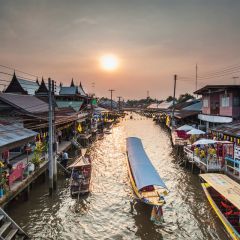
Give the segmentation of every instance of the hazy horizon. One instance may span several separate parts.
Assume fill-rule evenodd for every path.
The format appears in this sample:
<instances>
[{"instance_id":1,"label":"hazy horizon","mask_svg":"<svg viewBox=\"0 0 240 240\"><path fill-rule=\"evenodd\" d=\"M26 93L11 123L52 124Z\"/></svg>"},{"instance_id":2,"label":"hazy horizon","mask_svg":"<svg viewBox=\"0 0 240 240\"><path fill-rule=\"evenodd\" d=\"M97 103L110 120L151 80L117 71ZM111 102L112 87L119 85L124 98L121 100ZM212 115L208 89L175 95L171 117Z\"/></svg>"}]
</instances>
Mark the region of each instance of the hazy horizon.
<instances>
[{"instance_id":1,"label":"hazy horizon","mask_svg":"<svg viewBox=\"0 0 240 240\"><path fill-rule=\"evenodd\" d=\"M65 85L70 84L72 77L77 85L81 81L84 88L88 92L94 92L99 96L110 97L108 89L115 89L114 97L121 96L125 99L135 99L146 98L148 90L151 98L163 99L172 94L174 73L187 80L177 81L177 95L187 92L192 93L195 89L195 65L198 64L198 71L200 76L209 71L217 71L233 65L240 65L240 32L239 28L240 16L240 1L234 0L214 0L210 1L186 0L179 1L175 0L164 1L158 0L126 0L118 1L114 0L68 1L57 0L47 1L28 0L16 1L6 1L0 0L0 64L5 65L41 76L50 77ZM109 53L114 54L119 58L120 66L116 71L107 72L99 67L99 57ZM201 87L209 83L228 84L233 83L232 76L238 76L238 72L217 78L201 80L197 85ZM91 87L94 81L95 88ZM240 79L235 81L240 83Z\"/></svg>"}]
</instances>

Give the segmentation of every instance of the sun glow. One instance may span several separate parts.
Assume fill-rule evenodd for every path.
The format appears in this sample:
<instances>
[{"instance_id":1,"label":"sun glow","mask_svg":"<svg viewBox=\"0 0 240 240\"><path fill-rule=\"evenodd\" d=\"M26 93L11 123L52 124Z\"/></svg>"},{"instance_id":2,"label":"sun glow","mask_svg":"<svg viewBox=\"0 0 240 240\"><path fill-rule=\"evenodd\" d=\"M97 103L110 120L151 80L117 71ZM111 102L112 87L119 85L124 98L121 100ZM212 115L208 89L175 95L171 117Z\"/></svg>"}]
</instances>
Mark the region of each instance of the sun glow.
<instances>
[{"instance_id":1,"label":"sun glow","mask_svg":"<svg viewBox=\"0 0 240 240\"><path fill-rule=\"evenodd\" d=\"M119 65L119 59L114 55L110 55L111 54L107 55L103 55L101 58L100 56L100 67L104 70L109 71L113 71L117 69L118 69Z\"/></svg>"}]
</instances>

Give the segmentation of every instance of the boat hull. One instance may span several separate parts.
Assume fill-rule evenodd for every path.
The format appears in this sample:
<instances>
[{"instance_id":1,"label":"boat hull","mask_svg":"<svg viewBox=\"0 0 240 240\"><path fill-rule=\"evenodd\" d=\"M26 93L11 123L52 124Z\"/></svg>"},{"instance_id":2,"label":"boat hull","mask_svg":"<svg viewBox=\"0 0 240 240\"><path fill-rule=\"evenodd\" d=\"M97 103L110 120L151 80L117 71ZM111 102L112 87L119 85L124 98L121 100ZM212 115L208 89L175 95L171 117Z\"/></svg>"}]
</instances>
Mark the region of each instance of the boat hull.
<instances>
[{"instance_id":1,"label":"boat hull","mask_svg":"<svg viewBox=\"0 0 240 240\"><path fill-rule=\"evenodd\" d=\"M231 237L232 239L236 240L240 240L240 236L239 238L238 234L231 224L230 224L226 218L220 210L210 194L208 190L208 188L211 186L207 183L201 183L202 187L207 198L210 204L214 210L221 221L225 227L227 231Z\"/></svg>"},{"instance_id":2,"label":"boat hull","mask_svg":"<svg viewBox=\"0 0 240 240\"><path fill-rule=\"evenodd\" d=\"M129 162L127 159L127 165L129 177L133 190L135 194L138 199L139 200L144 203L148 205L155 206L162 206L165 202L163 201L153 202L149 199L142 196L142 195L137 188L133 177L132 174Z\"/></svg>"}]
</instances>

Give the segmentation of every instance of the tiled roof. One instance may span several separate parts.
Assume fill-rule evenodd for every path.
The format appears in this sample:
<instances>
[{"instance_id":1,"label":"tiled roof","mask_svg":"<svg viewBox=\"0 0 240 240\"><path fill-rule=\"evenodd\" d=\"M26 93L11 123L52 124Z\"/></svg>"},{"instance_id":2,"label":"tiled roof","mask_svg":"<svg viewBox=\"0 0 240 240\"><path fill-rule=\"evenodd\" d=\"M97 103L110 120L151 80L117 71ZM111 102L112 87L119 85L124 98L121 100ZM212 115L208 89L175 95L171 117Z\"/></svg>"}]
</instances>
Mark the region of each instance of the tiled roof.
<instances>
[{"instance_id":1,"label":"tiled roof","mask_svg":"<svg viewBox=\"0 0 240 240\"><path fill-rule=\"evenodd\" d=\"M87 95L83 89L81 82L80 83L80 84L78 88L78 91L81 96L87 96Z\"/></svg>"},{"instance_id":2,"label":"tiled roof","mask_svg":"<svg viewBox=\"0 0 240 240\"><path fill-rule=\"evenodd\" d=\"M20 110L31 113L37 113L48 112L48 104L34 96L29 95L25 95L8 93L0 93L0 100Z\"/></svg>"},{"instance_id":3,"label":"tiled roof","mask_svg":"<svg viewBox=\"0 0 240 240\"><path fill-rule=\"evenodd\" d=\"M69 107L74 109L76 112L79 111L83 103L83 101L60 101L58 100L56 101L58 108L69 108Z\"/></svg>"},{"instance_id":4,"label":"tiled roof","mask_svg":"<svg viewBox=\"0 0 240 240\"><path fill-rule=\"evenodd\" d=\"M76 95L78 91L77 92L77 87L73 86L75 87L61 87L59 94L60 95Z\"/></svg>"},{"instance_id":5,"label":"tiled roof","mask_svg":"<svg viewBox=\"0 0 240 240\"><path fill-rule=\"evenodd\" d=\"M18 81L24 90L27 91L28 94L31 95L35 95L35 91L38 90L39 86L37 83L37 82L30 81L21 79L18 78Z\"/></svg>"}]
</instances>

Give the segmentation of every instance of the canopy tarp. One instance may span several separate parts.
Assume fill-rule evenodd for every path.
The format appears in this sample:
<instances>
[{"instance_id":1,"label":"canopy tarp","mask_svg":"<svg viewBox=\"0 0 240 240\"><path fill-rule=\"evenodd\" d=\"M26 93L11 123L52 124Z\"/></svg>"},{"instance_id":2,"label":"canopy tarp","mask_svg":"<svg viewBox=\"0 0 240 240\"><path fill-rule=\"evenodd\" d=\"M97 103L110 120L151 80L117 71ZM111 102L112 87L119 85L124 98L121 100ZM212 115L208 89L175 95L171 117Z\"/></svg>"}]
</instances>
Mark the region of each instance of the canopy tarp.
<instances>
[{"instance_id":1,"label":"canopy tarp","mask_svg":"<svg viewBox=\"0 0 240 240\"><path fill-rule=\"evenodd\" d=\"M204 174L200 174L199 176L203 179L210 185L219 193L223 196L229 201L236 207L240 210L240 186L238 183L231 179L227 176L222 174L211 173L208 173Z\"/></svg>"},{"instance_id":2,"label":"canopy tarp","mask_svg":"<svg viewBox=\"0 0 240 240\"><path fill-rule=\"evenodd\" d=\"M217 143L217 141L212 139L201 139L193 143L193 145L204 145L213 144Z\"/></svg>"},{"instance_id":3,"label":"canopy tarp","mask_svg":"<svg viewBox=\"0 0 240 240\"><path fill-rule=\"evenodd\" d=\"M69 166L67 167L70 168L79 168L79 167L91 165L91 164L87 158L81 156L80 158L79 158L73 163Z\"/></svg>"},{"instance_id":4,"label":"canopy tarp","mask_svg":"<svg viewBox=\"0 0 240 240\"><path fill-rule=\"evenodd\" d=\"M195 129L195 128L189 125L184 125L176 129L178 130L189 131L193 129Z\"/></svg>"},{"instance_id":5,"label":"canopy tarp","mask_svg":"<svg viewBox=\"0 0 240 240\"><path fill-rule=\"evenodd\" d=\"M199 129L193 129L189 131L186 133L189 135L198 135L205 134L205 132Z\"/></svg>"},{"instance_id":6,"label":"canopy tarp","mask_svg":"<svg viewBox=\"0 0 240 240\"><path fill-rule=\"evenodd\" d=\"M135 137L131 137L127 138L127 149L129 162L135 182L138 189L139 190L147 186L153 185L161 187L167 189L166 185L165 184L150 161L144 150L142 143L140 139Z\"/></svg>"}]
</instances>

